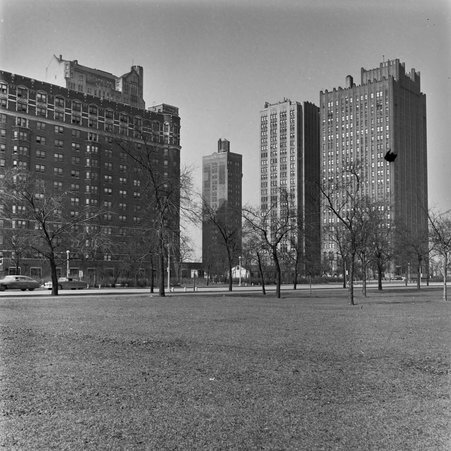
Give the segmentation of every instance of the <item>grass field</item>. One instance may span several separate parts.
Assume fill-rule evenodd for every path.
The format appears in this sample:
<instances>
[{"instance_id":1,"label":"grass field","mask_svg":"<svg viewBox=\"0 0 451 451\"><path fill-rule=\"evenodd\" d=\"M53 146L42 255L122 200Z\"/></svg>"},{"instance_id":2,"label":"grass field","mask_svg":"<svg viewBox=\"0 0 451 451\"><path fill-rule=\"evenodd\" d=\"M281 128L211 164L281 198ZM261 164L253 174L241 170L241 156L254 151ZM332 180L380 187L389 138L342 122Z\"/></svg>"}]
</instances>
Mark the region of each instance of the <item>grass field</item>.
<instances>
[{"instance_id":1,"label":"grass field","mask_svg":"<svg viewBox=\"0 0 451 451\"><path fill-rule=\"evenodd\" d=\"M326 450L451 450L450 415L451 305L441 301L441 290L396 290L379 293L372 291L354 307L348 304L345 291L337 289L328 291L284 292L282 299L258 294L174 295L162 298L145 295L115 296L79 296L51 298L0 298L1 417L0 446L7 449L128 449L175 450L221 449Z\"/></svg>"}]
</instances>

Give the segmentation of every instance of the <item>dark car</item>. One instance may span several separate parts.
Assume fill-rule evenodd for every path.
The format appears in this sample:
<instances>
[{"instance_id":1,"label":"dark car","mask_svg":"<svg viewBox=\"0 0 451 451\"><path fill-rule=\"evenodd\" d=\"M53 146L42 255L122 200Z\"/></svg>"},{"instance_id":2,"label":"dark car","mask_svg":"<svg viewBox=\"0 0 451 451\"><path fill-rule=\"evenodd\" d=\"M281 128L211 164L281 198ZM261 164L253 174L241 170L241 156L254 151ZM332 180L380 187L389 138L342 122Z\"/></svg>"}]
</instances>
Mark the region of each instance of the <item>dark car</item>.
<instances>
[{"instance_id":1,"label":"dark car","mask_svg":"<svg viewBox=\"0 0 451 451\"><path fill-rule=\"evenodd\" d=\"M58 289L73 289L71 290L87 288L87 282L69 277L70 278L64 277L60 277L58 280ZM44 284L45 288L52 289L52 282L50 281Z\"/></svg>"},{"instance_id":2,"label":"dark car","mask_svg":"<svg viewBox=\"0 0 451 451\"><path fill-rule=\"evenodd\" d=\"M19 289L23 291L27 290L32 291L36 288L40 288L40 283L33 279L27 276L17 275L8 275L1 279L0 280L0 291L3 291L7 289Z\"/></svg>"}]
</instances>

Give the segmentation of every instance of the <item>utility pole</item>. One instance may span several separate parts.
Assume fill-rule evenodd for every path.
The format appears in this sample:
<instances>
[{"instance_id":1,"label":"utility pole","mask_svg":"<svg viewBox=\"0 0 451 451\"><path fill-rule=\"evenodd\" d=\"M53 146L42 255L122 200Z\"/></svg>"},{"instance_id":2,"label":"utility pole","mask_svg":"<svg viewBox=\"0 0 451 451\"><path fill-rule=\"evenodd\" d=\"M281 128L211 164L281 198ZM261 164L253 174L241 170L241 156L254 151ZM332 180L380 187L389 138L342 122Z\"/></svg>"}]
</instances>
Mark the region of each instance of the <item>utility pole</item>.
<instances>
[{"instance_id":1,"label":"utility pole","mask_svg":"<svg viewBox=\"0 0 451 451\"><path fill-rule=\"evenodd\" d=\"M66 277L69 278L70 274L70 250L66 250Z\"/></svg>"}]
</instances>

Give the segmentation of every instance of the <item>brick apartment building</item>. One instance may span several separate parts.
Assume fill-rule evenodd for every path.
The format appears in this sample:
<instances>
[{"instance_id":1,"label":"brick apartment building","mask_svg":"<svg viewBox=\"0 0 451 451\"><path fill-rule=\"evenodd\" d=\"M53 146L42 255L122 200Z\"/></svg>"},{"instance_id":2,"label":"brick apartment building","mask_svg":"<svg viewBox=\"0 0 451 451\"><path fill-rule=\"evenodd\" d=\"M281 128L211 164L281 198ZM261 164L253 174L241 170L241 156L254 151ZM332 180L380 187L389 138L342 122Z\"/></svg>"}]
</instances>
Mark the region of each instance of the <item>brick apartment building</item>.
<instances>
[{"instance_id":1,"label":"brick apartment building","mask_svg":"<svg viewBox=\"0 0 451 451\"><path fill-rule=\"evenodd\" d=\"M126 149L132 147L137 151L151 148L152 164L166 186L180 177L180 118L176 107L165 104L146 109L142 94L142 68L135 66L122 78L55 57L55 67L50 69L54 79L65 86L39 81L0 70L0 171L16 167L27 171L51 184L55 192L70 192L70 215L77 216L77 210L89 206L100 212L93 227L107 237L112 245L96 252L94 258L85 258L78 249L70 248L70 271L72 275L79 275L91 283L111 283L122 278L149 278L152 265L150 252L125 256L126 248L121 250L113 244L125 239L132 240L136 234L151 234L146 223L149 213L143 187L146 183ZM33 224L13 220L2 215L0 219L0 274L19 272L41 280L50 277L47 262L30 252L23 255L19 265L7 238L14 234L16 228L32 228ZM66 274L66 247L62 247L59 271ZM134 274L127 273L124 263L128 259L135 263ZM175 237L179 228L179 213L172 218ZM173 246L178 246L176 238Z\"/></svg>"}]
</instances>

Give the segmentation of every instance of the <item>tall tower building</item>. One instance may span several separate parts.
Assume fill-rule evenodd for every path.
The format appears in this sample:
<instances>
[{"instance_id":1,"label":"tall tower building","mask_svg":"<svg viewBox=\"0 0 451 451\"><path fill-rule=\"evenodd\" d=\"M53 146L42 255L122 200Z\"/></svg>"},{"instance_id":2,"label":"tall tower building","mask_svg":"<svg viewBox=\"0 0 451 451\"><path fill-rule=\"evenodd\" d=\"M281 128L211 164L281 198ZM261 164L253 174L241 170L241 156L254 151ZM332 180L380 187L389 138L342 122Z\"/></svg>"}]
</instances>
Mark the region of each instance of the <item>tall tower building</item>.
<instances>
[{"instance_id":1,"label":"tall tower building","mask_svg":"<svg viewBox=\"0 0 451 451\"><path fill-rule=\"evenodd\" d=\"M427 178L426 107L426 96L420 91L420 73L413 69L407 74L405 70L405 64L396 59L380 63L379 67L368 70L361 68L361 85L355 85L352 76L347 75L345 88L340 88L320 93L322 176L323 183L338 181L343 175L343 169L350 164L358 161L362 166L363 193L373 200L379 202L388 222L410 231L414 235L427 237L427 211L428 207ZM322 223L326 226L335 220L332 213L322 207ZM324 239L323 244L323 257L335 253L334 244Z\"/></svg>"},{"instance_id":2,"label":"tall tower building","mask_svg":"<svg viewBox=\"0 0 451 451\"><path fill-rule=\"evenodd\" d=\"M266 103L264 108L260 113L260 192L261 210L266 211L277 201L278 210L274 220L280 215L280 209L284 207L280 202L281 191L285 190L293 201L297 211L297 224L295 236L287 237L296 239L281 244L288 249L294 241L302 253L301 260L304 264L303 271L315 272L319 270L320 258L320 230L319 191L320 169L319 136L319 108L314 104L307 102L295 102L287 99L274 104Z\"/></svg>"},{"instance_id":3,"label":"tall tower building","mask_svg":"<svg viewBox=\"0 0 451 451\"><path fill-rule=\"evenodd\" d=\"M232 241L233 264L237 264L242 251L241 237L242 233L241 213L242 207L242 155L230 152L230 142L225 139L219 139L217 152L203 158L203 179L202 190L203 200L206 211L203 222L202 231L202 259L205 270L211 274L223 274L227 271L228 265L227 251L224 239L221 235L219 227L229 234L233 234ZM214 224L211 219L214 214Z\"/></svg>"}]
</instances>

